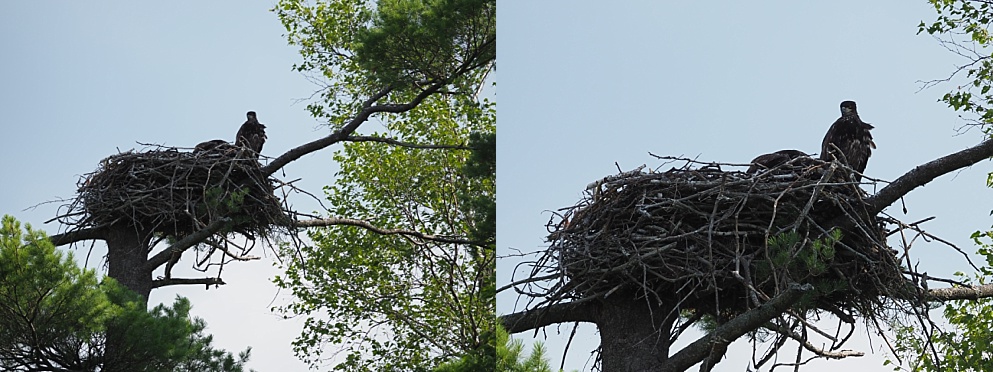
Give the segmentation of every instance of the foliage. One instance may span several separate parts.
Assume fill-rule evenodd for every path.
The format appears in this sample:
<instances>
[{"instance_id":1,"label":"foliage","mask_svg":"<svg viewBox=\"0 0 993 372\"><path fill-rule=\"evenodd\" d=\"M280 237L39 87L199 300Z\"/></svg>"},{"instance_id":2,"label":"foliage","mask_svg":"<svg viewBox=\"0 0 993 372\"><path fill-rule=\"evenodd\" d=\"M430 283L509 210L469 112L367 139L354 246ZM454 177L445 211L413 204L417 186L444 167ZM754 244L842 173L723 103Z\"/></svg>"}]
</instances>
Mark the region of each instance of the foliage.
<instances>
[{"instance_id":1,"label":"foliage","mask_svg":"<svg viewBox=\"0 0 993 372\"><path fill-rule=\"evenodd\" d=\"M133 371L242 371L248 356L248 349L235 359L230 353L212 348L212 336L202 334L206 326L203 320L189 317L190 302L179 296L171 307L160 305L148 312L140 296L107 277L99 284L94 271L78 268L71 252L63 254L54 247L43 233L28 226L23 233L19 223L12 216L4 216L0 230L0 369L16 371L37 370L95 370L103 366L108 328L116 328L125 333L122 343L128 359L115 361Z\"/></svg>"},{"instance_id":2,"label":"foliage","mask_svg":"<svg viewBox=\"0 0 993 372\"><path fill-rule=\"evenodd\" d=\"M993 370L993 361L990 357L993 353L993 299L986 298L974 300L955 300L944 305L943 314L951 330L936 329L933 335L921 333L916 327L899 324L892 325L896 333L896 339L894 345L895 356L908 361L909 370L915 372L986 371ZM993 275L993 230L974 232L971 236L975 244L979 246L978 254L984 257L986 262L985 266L980 267L974 281L968 278L962 273L956 273L965 285L985 285ZM896 372L904 367L887 358L884 365L893 365ZM986 185L993 188L993 173L991 173Z\"/></svg>"},{"instance_id":3,"label":"foliage","mask_svg":"<svg viewBox=\"0 0 993 372\"><path fill-rule=\"evenodd\" d=\"M497 372L550 372L551 368L545 355L545 348L541 342L534 343L531 353L525 359L523 353L523 341L511 338L509 334L499 323L495 330L495 337L489 347L495 348L495 352L484 356L470 355L454 361L443 364L436 368L433 372L463 372L493 370Z\"/></svg>"},{"instance_id":4,"label":"foliage","mask_svg":"<svg viewBox=\"0 0 993 372\"><path fill-rule=\"evenodd\" d=\"M281 287L292 288L299 301L283 310L299 314L310 314L319 310L331 315L331 320L308 319L303 336L294 344L298 354L313 364L318 362L315 347L324 342L350 345L350 352L346 362L336 367L343 370L413 369L473 350L487 342L485 334L493 328L495 251L474 246L415 242L394 236L381 236L353 226L313 230L310 235L318 246L302 248L303 261L293 263L277 281ZM342 167L335 185L326 188L332 214L354 216L388 228L404 228L442 236L466 236L476 229L475 220L460 207L461 195L493 196L495 184L492 176L486 178L468 177L461 171L469 155L466 151L446 151L399 148L377 143L353 143L335 154L335 159ZM464 142L472 129L493 131L495 113L475 112L475 119L449 117L455 108L446 100L430 100L407 118L386 123L392 134L406 140L417 139L445 143ZM380 328L383 333L367 333L364 326Z\"/></svg>"},{"instance_id":5,"label":"foliage","mask_svg":"<svg viewBox=\"0 0 993 372\"><path fill-rule=\"evenodd\" d=\"M298 71L319 75L326 85L308 111L337 128L368 106L420 102L411 110L378 118L386 131L372 134L409 143L467 146L471 149L424 149L369 142L348 143L333 156L341 168L333 185L325 188L331 215L362 219L382 228L411 230L433 235L475 240L477 244L445 244L377 234L351 225L314 229L309 234L316 245L295 250L288 247L286 254L297 257L275 281L280 287L291 289L298 301L280 309L283 313L308 315L302 335L293 343L297 355L315 367L333 359L336 370L430 370L442 362L463 357L479 361L492 352L495 302L495 103L480 97L488 75L495 65L495 0L336 0L311 4L300 0L281 0L274 9L287 30L289 43L299 46L303 62L295 66ZM336 345L340 352L327 357L324 344Z\"/></svg>"},{"instance_id":6,"label":"foliage","mask_svg":"<svg viewBox=\"0 0 993 372\"><path fill-rule=\"evenodd\" d=\"M964 71L966 75L967 83L958 85L956 89L944 95L941 100L954 110L976 114L983 125L993 123L993 90L993 55L988 48L993 40L989 30L989 26L993 17L993 4L985 1L951 0L929 0L938 13L937 19L930 23L920 22L918 33L925 32L941 39L944 46L959 55L969 59L969 62L964 64L947 79L932 82L946 81Z\"/></svg>"},{"instance_id":7,"label":"foliage","mask_svg":"<svg viewBox=\"0 0 993 372\"><path fill-rule=\"evenodd\" d=\"M426 85L443 81L451 92L462 94L478 93L472 88L488 74L496 57L495 0L391 0L379 2L370 0L335 0L311 4L305 0L281 0L274 9L286 29L289 44L299 46L304 61L294 66L297 71L315 74L326 80L317 102L310 104L307 109L316 117L325 119L333 125L340 125L358 112L369 98L386 94L385 98L392 102L406 101L420 93Z\"/></svg>"},{"instance_id":8,"label":"foliage","mask_svg":"<svg viewBox=\"0 0 993 372\"><path fill-rule=\"evenodd\" d=\"M522 360L523 342L520 340L515 340L510 338L506 330L505 331L502 326L497 328L497 358L496 371L519 372L550 372L551 370L544 355L545 349L542 343L536 342L533 347L532 351L528 357Z\"/></svg>"},{"instance_id":9,"label":"foliage","mask_svg":"<svg viewBox=\"0 0 993 372\"><path fill-rule=\"evenodd\" d=\"M486 0L430 0L424 1L392 0L379 2L375 14L372 18L372 27L358 29L356 36L359 43L356 49L356 59L362 70L367 73L370 81L388 85L424 84L428 82L447 80L450 73L467 61L476 60L485 62L495 59L495 48L477 48L481 43L495 39L495 29L490 25L494 2Z\"/></svg>"},{"instance_id":10,"label":"foliage","mask_svg":"<svg viewBox=\"0 0 993 372\"><path fill-rule=\"evenodd\" d=\"M94 340L111 314L111 305L98 287L97 275L91 270L82 270L74 264L72 254L64 255L48 243L43 233L27 227L26 233L22 233L19 222L9 215L3 217L0 233L0 323L0 368L12 370L27 370L50 366L69 369L92 369L99 361Z\"/></svg>"},{"instance_id":11,"label":"foliage","mask_svg":"<svg viewBox=\"0 0 993 372\"><path fill-rule=\"evenodd\" d=\"M977 300L956 300L944 305L943 314L951 330L936 329L933 335L922 334L919 328L902 324L892 324L896 334L894 345L895 355L908 363L907 370L917 372L930 371L986 371L993 370L993 361L990 357L993 353L993 299L986 298ZM989 267L983 267L984 273L976 277L977 284L981 285L985 284L990 272ZM894 371L904 370L903 366L887 358L884 365L894 365ZM966 277L963 282L967 284L975 284ZM993 255L986 254L987 260L992 259Z\"/></svg>"},{"instance_id":12,"label":"foliage","mask_svg":"<svg viewBox=\"0 0 993 372\"><path fill-rule=\"evenodd\" d=\"M495 196L491 194L462 194L464 208L473 220L473 229L470 234L471 239L478 241L495 243L496 229L496 203ZM496 133L487 133L474 132L470 134L469 144L473 151L462 172L468 177L485 180L495 181L496 165Z\"/></svg>"},{"instance_id":13,"label":"foliage","mask_svg":"<svg viewBox=\"0 0 993 372\"><path fill-rule=\"evenodd\" d=\"M887 358L884 364L893 366L893 370L928 371L982 371L993 370L993 363L990 358L993 353L993 303L989 298L974 300L958 300L945 303L943 313L948 329L935 328L933 332L923 333L915 327L899 324L892 324L896 334L894 345L896 361ZM929 0L938 13L937 19L929 24L921 22L918 30L940 38L943 44L954 52L970 60L953 73L952 77L964 71L969 82L944 95L942 100L955 110L976 114L989 136L990 130L989 124L993 123L993 91L993 55L989 49L993 37L988 30L993 17L993 3L957 0ZM986 258L986 266L980 267L973 280L961 273L956 273L966 285L985 285L993 275L993 231L977 231L970 236L979 247L978 253ZM987 178L987 186L993 187L993 172ZM901 360L907 362L906 368L900 364Z\"/></svg>"},{"instance_id":14,"label":"foliage","mask_svg":"<svg viewBox=\"0 0 993 372\"><path fill-rule=\"evenodd\" d=\"M341 168L334 185L325 188L331 215L362 219L382 228L412 230L434 235L475 239L479 244L444 244L376 234L356 227L338 226L310 231L315 246L287 252L301 258L290 263L284 276L275 278L278 285L291 289L299 301L281 309L286 313L308 315L304 331L294 344L297 354L314 367L326 361L322 344L338 345L343 353L335 361L337 370L428 370L449 359L463 357L483 361L492 352L495 276L495 104L480 96L486 77L495 64L495 0L403 0L373 1L341 0L309 4L299 0L281 0L274 9L286 28L289 43L300 47L303 62L295 66L298 71L318 74L327 82L318 101L308 107L312 114L338 127L367 106L423 101L415 108L400 115L379 117L386 132L372 135L421 144L467 145L474 150L397 147L377 142L348 143L333 156Z\"/></svg>"},{"instance_id":15,"label":"foliage","mask_svg":"<svg viewBox=\"0 0 993 372\"><path fill-rule=\"evenodd\" d=\"M758 272L760 276L767 273L783 267L788 267L790 273L809 273L808 277L791 279L795 281L804 282L821 275L827 271L830 262L834 259L835 251L834 244L841 240L841 231L835 228L827 236L809 242L810 244L801 247L802 240L798 233L791 231L770 237L768 243L768 249L770 253L770 260L764 265L760 265Z\"/></svg>"}]
</instances>

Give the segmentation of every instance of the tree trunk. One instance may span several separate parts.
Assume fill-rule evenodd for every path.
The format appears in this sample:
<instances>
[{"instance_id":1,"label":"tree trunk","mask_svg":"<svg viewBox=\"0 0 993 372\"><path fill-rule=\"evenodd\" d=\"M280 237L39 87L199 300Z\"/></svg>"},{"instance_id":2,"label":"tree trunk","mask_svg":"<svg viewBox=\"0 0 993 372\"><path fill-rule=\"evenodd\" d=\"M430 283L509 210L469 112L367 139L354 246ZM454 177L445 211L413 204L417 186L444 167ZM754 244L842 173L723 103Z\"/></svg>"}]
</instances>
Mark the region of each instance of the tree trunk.
<instances>
[{"instance_id":1,"label":"tree trunk","mask_svg":"<svg viewBox=\"0 0 993 372\"><path fill-rule=\"evenodd\" d=\"M147 308L147 302L152 286L152 279L151 272L145 270L144 267L148 259L149 243L151 234L133 226L117 225L109 227L106 237L108 248L108 275L116 280L121 284L142 296Z\"/></svg>"},{"instance_id":2,"label":"tree trunk","mask_svg":"<svg viewBox=\"0 0 993 372\"><path fill-rule=\"evenodd\" d=\"M601 304L597 317L597 323L601 337L601 359L603 371L618 371L627 372L659 370L669 357L671 331L673 323L678 316L671 307L654 304L643 298L637 299L632 295L615 295Z\"/></svg>"},{"instance_id":3,"label":"tree trunk","mask_svg":"<svg viewBox=\"0 0 993 372\"><path fill-rule=\"evenodd\" d=\"M143 308L147 308L147 302L152 286L152 273L144 269L148 256L151 234L133 226L116 225L108 228L106 239L108 247L108 276L116 280L125 287L141 295ZM112 372L136 370L134 363L141 363L129 356L125 335L127 330L112 323L108 325L104 355L104 361L102 371Z\"/></svg>"}]
</instances>

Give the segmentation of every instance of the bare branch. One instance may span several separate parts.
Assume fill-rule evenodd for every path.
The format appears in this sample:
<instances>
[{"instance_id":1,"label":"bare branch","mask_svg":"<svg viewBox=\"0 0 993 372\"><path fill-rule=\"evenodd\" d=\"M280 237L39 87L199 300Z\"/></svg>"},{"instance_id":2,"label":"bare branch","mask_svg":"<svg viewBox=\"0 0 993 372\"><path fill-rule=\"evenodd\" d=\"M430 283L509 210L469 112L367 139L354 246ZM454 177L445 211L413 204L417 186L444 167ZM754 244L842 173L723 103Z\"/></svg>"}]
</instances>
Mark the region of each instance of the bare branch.
<instances>
[{"instance_id":1,"label":"bare branch","mask_svg":"<svg viewBox=\"0 0 993 372\"><path fill-rule=\"evenodd\" d=\"M236 261L243 261L258 260L262 258L257 256L243 255L238 255L233 253L227 248L223 245L216 242L207 239L204 243L221 251L227 256Z\"/></svg>"},{"instance_id":2,"label":"bare branch","mask_svg":"<svg viewBox=\"0 0 993 372\"><path fill-rule=\"evenodd\" d=\"M553 324L569 322L595 322L596 305L592 302L568 302L524 311L500 316L499 320L507 331L512 334L539 328Z\"/></svg>"},{"instance_id":3,"label":"bare branch","mask_svg":"<svg viewBox=\"0 0 993 372\"><path fill-rule=\"evenodd\" d=\"M322 149L347 139L361 124L368 120L371 115L382 112L397 113L408 111L416 107L426 98L440 89L445 84L442 82L436 82L425 89L407 104L391 104L371 105L378 99L389 93L388 89L372 97L364 104L364 108L350 121L344 126L328 136L291 149L262 168L263 174L271 175L289 163L305 155Z\"/></svg>"},{"instance_id":4,"label":"bare branch","mask_svg":"<svg viewBox=\"0 0 993 372\"><path fill-rule=\"evenodd\" d=\"M939 301L964 300L976 300L982 298L986 298L993 297L993 284L986 284L986 285L971 287L953 287L927 290L928 300Z\"/></svg>"},{"instance_id":5,"label":"bare branch","mask_svg":"<svg viewBox=\"0 0 993 372\"><path fill-rule=\"evenodd\" d=\"M801 344L803 348L808 350L819 356L830 359L842 359L848 357L861 357L865 355L865 353L860 351L848 350L831 351L822 349L817 347L812 344L802 336L783 326L772 323L765 325L765 328L769 329L792 339Z\"/></svg>"},{"instance_id":6,"label":"bare branch","mask_svg":"<svg viewBox=\"0 0 993 372\"><path fill-rule=\"evenodd\" d=\"M661 367L660 371L684 371L708 357L712 349L725 347L746 333L761 326L773 318L781 314L800 299L803 293L814 289L810 284L802 285L792 284L788 289L768 302L754 309L748 311L720 326L712 332L692 343L675 354Z\"/></svg>"},{"instance_id":7,"label":"bare branch","mask_svg":"<svg viewBox=\"0 0 993 372\"><path fill-rule=\"evenodd\" d=\"M164 279L152 280L152 289L156 288L174 285L189 285L202 284L207 286L214 285L222 285L227 284L219 278L168 278Z\"/></svg>"},{"instance_id":8,"label":"bare branch","mask_svg":"<svg viewBox=\"0 0 993 372\"><path fill-rule=\"evenodd\" d=\"M349 136L344 140L351 142L379 142L404 147L420 149L451 149L470 150L471 147L463 145L433 145L417 144L399 141L391 138L378 137L372 136Z\"/></svg>"},{"instance_id":9,"label":"bare branch","mask_svg":"<svg viewBox=\"0 0 993 372\"><path fill-rule=\"evenodd\" d=\"M993 157L993 140L986 140L978 145L937 159L916 167L903 175L871 197L865 200L871 214L876 214L914 189L927 183L940 176L965 167L970 166L983 160Z\"/></svg>"},{"instance_id":10,"label":"bare branch","mask_svg":"<svg viewBox=\"0 0 993 372\"><path fill-rule=\"evenodd\" d=\"M386 229L378 227L367 221L356 219L336 217L328 217L330 218L296 221L292 224L296 227L322 227L338 225L343 225L361 227L381 235L400 235L442 243L453 244L461 244L481 246L486 247L488 243L453 237L449 237L426 234L417 231L397 229Z\"/></svg>"},{"instance_id":11,"label":"bare branch","mask_svg":"<svg viewBox=\"0 0 993 372\"><path fill-rule=\"evenodd\" d=\"M216 232L221 230L232 219L224 217L216 220L202 229L181 239L148 260L143 268L149 272L154 270L158 267L168 262L174 253L182 253L187 249L197 244Z\"/></svg>"},{"instance_id":12,"label":"bare branch","mask_svg":"<svg viewBox=\"0 0 993 372\"><path fill-rule=\"evenodd\" d=\"M84 240L88 240L105 239L105 231L101 228L85 228L87 229L82 229L54 235L49 237L50 241L56 246L60 246L69 244Z\"/></svg>"}]
</instances>

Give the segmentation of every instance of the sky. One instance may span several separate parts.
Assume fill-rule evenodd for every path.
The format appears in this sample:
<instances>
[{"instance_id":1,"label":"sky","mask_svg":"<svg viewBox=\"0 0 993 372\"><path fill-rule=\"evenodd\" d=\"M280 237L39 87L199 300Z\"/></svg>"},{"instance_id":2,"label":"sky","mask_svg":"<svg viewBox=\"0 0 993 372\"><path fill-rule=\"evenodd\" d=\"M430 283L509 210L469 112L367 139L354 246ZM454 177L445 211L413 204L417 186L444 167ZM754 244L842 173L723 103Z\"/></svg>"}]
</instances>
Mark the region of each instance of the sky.
<instances>
[{"instance_id":1,"label":"sky","mask_svg":"<svg viewBox=\"0 0 993 372\"><path fill-rule=\"evenodd\" d=\"M870 176L891 181L920 164L979 143L983 135L977 130L962 133L963 119L937 100L956 85L955 81L921 91L922 81L946 78L963 60L943 49L933 37L917 34L917 24L934 20L935 12L927 1L746 2L562 1L499 1L498 28L502 98L499 116L498 175L498 288L510 282L519 252L543 252L550 211L576 204L586 185L601 178L645 164L651 169L663 164L648 153L743 164L758 155L785 148L818 153L822 137L838 115L841 100L856 100L862 119L873 124L876 148L865 172ZM993 168L988 161L942 177L904 197L907 215L897 207L886 210L905 222L936 216L924 228L970 252L977 250L968 237L973 231L990 228L990 189L985 187L986 176ZM544 342L554 369L565 359L565 370L591 370L591 354L600 341L594 326L583 325L566 353L565 345L571 324L514 335L521 340ZM865 351L868 356L841 360L816 360L801 368L806 371L861 370L893 370L882 365L887 356L881 337L867 337L865 328L845 348ZM938 243L916 243L911 255L929 275L951 276L955 271L972 271L957 252ZM716 371L742 371L749 364L751 348L737 341ZM498 314L523 310L513 291L504 291L497 298ZM681 338L681 346L702 335L696 331Z\"/></svg>"},{"instance_id":2,"label":"sky","mask_svg":"<svg viewBox=\"0 0 993 372\"><path fill-rule=\"evenodd\" d=\"M291 67L301 60L295 47L287 45L279 19L269 11L273 2L226 1L163 3L118 1L100 2L41 1L4 3L0 12L0 137L0 157L6 166L0 193L0 214L9 214L51 234L60 232L59 223L43 223L57 214L60 203L36 204L73 197L80 176L94 171L101 160L120 151L145 148L137 142L186 147L215 138L232 141L248 110L256 111L269 136L262 154L272 157L330 132L305 111L306 100L318 87ZM257 248L251 252L262 260L232 264L224 268L225 286L205 290L203 286L176 286L153 290L148 304L172 303L177 294L191 299L193 315L203 318L218 347L237 353L249 345L254 349L248 367L261 371L291 371L307 369L293 354L290 343L302 329L302 319L284 320L269 308L287 304L292 298L272 285L271 278L279 273L273 254ZM303 179L297 185L320 196L322 186L330 183L337 167L330 159L334 146L291 163L275 176L283 180ZM177 265L173 276L203 277L189 268L191 259L184 259ZM309 212L320 208L305 197L290 200L300 211ZM87 266L99 268L105 248L97 243ZM81 261L87 256L88 243L71 249Z\"/></svg>"}]
</instances>

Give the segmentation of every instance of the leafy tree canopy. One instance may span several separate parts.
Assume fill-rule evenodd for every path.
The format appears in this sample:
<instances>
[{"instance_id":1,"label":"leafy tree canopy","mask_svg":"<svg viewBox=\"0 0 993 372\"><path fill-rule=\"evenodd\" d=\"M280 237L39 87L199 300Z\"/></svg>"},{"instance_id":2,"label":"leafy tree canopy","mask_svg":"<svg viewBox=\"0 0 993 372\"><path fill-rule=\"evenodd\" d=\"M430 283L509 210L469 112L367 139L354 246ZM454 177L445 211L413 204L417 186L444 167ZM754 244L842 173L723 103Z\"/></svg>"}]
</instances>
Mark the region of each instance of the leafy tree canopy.
<instances>
[{"instance_id":1,"label":"leafy tree canopy","mask_svg":"<svg viewBox=\"0 0 993 372\"><path fill-rule=\"evenodd\" d=\"M919 33L925 32L938 38L947 49L969 60L954 71L948 78L927 82L924 87L951 80L964 72L967 82L943 96L942 101L955 110L975 114L978 118L976 123L984 126L993 122L993 113L990 109L993 104L993 56L988 49L993 38L990 33L989 26L993 17L993 3L985 1L953 0L929 0L938 13L937 19L929 23L922 21L919 25Z\"/></svg>"},{"instance_id":2,"label":"leafy tree canopy","mask_svg":"<svg viewBox=\"0 0 993 372\"><path fill-rule=\"evenodd\" d=\"M373 102L420 102L410 111L378 117L384 130L369 137L388 138L393 142L352 140L333 155L340 168L333 185L325 187L327 214L361 219L387 230L401 229L425 234L424 238L379 233L346 224L310 230L309 234L315 245L288 249L285 254L300 258L288 264L285 275L276 278L277 285L292 290L298 301L280 309L287 314L308 316L303 333L293 344L298 355L313 366L333 363L336 370L361 371L386 370L430 370L443 363L465 357L478 362L493 354L495 295L495 103L481 94L495 65L495 1L459 0L328 1L309 4L295 0L283 0L274 8L287 29L289 42L300 47L304 61L295 67L300 71L319 74L326 83L319 100L308 107L314 116L327 119L334 128ZM335 345L340 352L329 355L322 345Z\"/></svg>"}]
</instances>

